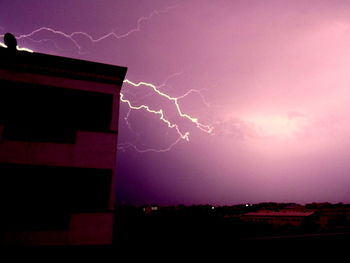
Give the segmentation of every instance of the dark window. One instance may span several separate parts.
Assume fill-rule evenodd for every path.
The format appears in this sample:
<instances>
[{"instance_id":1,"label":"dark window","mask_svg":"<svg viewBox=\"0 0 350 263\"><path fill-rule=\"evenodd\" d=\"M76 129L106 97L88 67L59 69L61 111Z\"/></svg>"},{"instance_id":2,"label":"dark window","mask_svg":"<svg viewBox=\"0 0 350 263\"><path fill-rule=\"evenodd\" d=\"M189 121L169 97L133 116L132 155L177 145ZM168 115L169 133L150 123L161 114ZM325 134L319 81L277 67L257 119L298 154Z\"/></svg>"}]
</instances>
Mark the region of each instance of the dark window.
<instances>
[{"instance_id":1,"label":"dark window","mask_svg":"<svg viewBox=\"0 0 350 263\"><path fill-rule=\"evenodd\" d=\"M77 168L45 166L19 165L17 164L0 164L0 195L1 223L0 228L20 230L66 229L68 226L70 214L76 212L103 212L108 210L109 206L110 193L112 170L107 169Z\"/></svg>"},{"instance_id":2,"label":"dark window","mask_svg":"<svg viewBox=\"0 0 350 263\"><path fill-rule=\"evenodd\" d=\"M109 131L111 122L113 101L113 95L101 93L37 85L32 84L6 81L0 81L0 124L4 124L4 138L14 140L70 143L75 143L75 135L77 130L88 131L105 132Z\"/></svg>"}]
</instances>

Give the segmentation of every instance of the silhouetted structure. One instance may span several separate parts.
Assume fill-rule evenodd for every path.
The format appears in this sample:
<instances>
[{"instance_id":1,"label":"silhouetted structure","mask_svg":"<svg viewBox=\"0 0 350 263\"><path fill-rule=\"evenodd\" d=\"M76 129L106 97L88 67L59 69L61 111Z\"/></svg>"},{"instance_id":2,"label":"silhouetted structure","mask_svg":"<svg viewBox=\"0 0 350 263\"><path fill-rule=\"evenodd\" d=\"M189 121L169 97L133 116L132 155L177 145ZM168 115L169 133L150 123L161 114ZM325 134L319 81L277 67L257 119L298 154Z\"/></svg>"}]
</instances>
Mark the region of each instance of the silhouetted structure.
<instances>
[{"instance_id":1,"label":"silhouetted structure","mask_svg":"<svg viewBox=\"0 0 350 263\"><path fill-rule=\"evenodd\" d=\"M270 224L274 226L281 226L285 225L300 226L309 218L316 212L312 211L301 211L286 210L282 211L260 211L247 213L240 216L240 219L244 222L263 223Z\"/></svg>"},{"instance_id":2,"label":"silhouetted structure","mask_svg":"<svg viewBox=\"0 0 350 263\"><path fill-rule=\"evenodd\" d=\"M17 47L17 41L15 37L11 34L10 33L6 33L4 36L4 42L7 47L9 51L15 51Z\"/></svg>"},{"instance_id":3,"label":"silhouetted structure","mask_svg":"<svg viewBox=\"0 0 350 263\"><path fill-rule=\"evenodd\" d=\"M1 209L0 228L0 243L11 245L66 245L111 244L112 234L115 187L119 100L120 91L127 69L121 67L43 54L13 51L14 40L7 34L11 48L0 48L0 205Z\"/></svg>"}]
</instances>

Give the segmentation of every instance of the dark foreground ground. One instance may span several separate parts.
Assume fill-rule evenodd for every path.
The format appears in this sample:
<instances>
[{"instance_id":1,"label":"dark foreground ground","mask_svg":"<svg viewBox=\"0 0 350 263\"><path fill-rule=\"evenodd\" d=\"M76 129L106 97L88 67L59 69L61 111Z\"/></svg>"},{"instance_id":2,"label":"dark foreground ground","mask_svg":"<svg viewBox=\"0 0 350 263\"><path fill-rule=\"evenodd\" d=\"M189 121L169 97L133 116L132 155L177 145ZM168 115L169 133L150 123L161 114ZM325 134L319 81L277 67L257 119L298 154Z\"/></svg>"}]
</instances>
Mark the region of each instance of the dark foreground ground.
<instances>
[{"instance_id":1,"label":"dark foreground ground","mask_svg":"<svg viewBox=\"0 0 350 263\"><path fill-rule=\"evenodd\" d=\"M149 215L127 211L116 216L115 239L115 250L129 257L140 255L152 257L163 254L170 255L190 255L202 258L214 258L218 257L231 258L239 257L264 260L272 259L281 254L291 256L311 255L317 257L324 255L330 255L334 259L350 252L350 231L345 229L332 229L320 231L317 227L310 225L297 228L277 228L267 225L247 224L234 217L227 218L217 214L206 211L165 213L156 213Z\"/></svg>"},{"instance_id":2,"label":"dark foreground ground","mask_svg":"<svg viewBox=\"0 0 350 263\"><path fill-rule=\"evenodd\" d=\"M101 262L221 262L272 262L290 262L290 260L297 260L303 262L307 260L319 260L333 262L346 259L349 255L350 233L337 233L305 234L299 235L239 238L232 236L213 234L200 234L196 232L180 231L176 228L170 231L166 229L156 233L142 232L137 234L133 231L116 237L116 244L109 246L92 246L58 247L12 248L3 248L2 258L10 255L12 260L2 262L15 262L19 259L24 260L41 260L45 262L60 261L85 260Z\"/></svg>"},{"instance_id":3,"label":"dark foreground ground","mask_svg":"<svg viewBox=\"0 0 350 263\"><path fill-rule=\"evenodd\" d=\"M350 253L350 231L345 229L334 229L323 231L313 227L277 229L267 225L245 224L236 217L224 217L220 214L210 213L206 210L185 212L173 211L162 213L156 213L146 214L139 209L129 208L123 208L117 212L115 219L114 244L110 246L45 247L20 248L8 247L2 247L2 251L14 258L18 256L49 255L46 262L50 262L54 259L71 259L73 255L81 259L88 258L93 255L101 259L117 260L119 262L167 262L175 259L179 262L188 262L189 257L194 262L200 262L204 260L214 262L221 262L225 259L235 262L239 257L246 260L271 261L281 262L287 261L291 258L302 259L306 256L312 259L319 258L323 260L323 256L331 257L333 263L336 258L342 258ZM103 262L107 260L99 260Z\"/></svg>"},{"instance_id":4,"label":"dark foreground ground","mask_svg":"<svg viewBox=\"0 0 350 263\"><path fill-rule=\"evenodd\" d=\"M176 262L240 262L244 261L251 262L255 261L270 262L290 262L291 259L303 262L307 259L312 260L321 260L326 259L331 262L337 262L340 260L347 260L350 251L349 247L350 241L350 233L331 233L315 235L302 235L275 237L264 237L244 239L220 239L212 236L202 237L204 236L197 237L184 233L179 233L174 236L163 237L165 235L149 237L135 236L117 240L123 244L108 246L87 246L63 247L2 248L2 258L10 258L10 261L1 261L4 262L29 261L36 260L46 262L60 261L64 260L70 262L74 259L79 261L85 260L103 262L143 262Z\"/></svg>"}]
</instances>

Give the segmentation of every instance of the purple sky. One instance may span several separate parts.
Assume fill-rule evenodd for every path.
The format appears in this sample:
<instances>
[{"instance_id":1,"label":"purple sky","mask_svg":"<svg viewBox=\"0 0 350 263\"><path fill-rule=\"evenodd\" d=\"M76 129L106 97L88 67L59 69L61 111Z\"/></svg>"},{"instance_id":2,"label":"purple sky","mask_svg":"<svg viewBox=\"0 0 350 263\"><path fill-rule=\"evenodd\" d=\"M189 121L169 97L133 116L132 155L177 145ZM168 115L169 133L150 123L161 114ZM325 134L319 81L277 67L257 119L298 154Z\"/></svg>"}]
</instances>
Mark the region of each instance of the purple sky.
<instances>
[{"instance_id":1,"label":"purple sky","mask_svg":"<svg viewBox=\"0 0 350 263\"><path fill-rule=\"evenodd\" d=\"M144 110L130 110L127 103L121 103L118 166L118 201L125 204L229 204L270 201L307 203L315 201L350 202L350 42L350 2L345 0L313 1L208 0L188 1L164 0L143 1L91 0L12 1L2 0L0 4L0 34L10 32L20 37L19 44L35 51L124 66L128 67L127 79L135 83L142 81L156 85L159 91L173 98L182 96L192 89L197 90L178 100L181 112L212 128L210 133L203 131L187 118L179 115L174 101L162 96L147 86L134 87L124 82L122 93L135 106L146 105L154 111L162 109L166 119L177 126L182 135L189 131L189 142L180 138L175 128L170 128L156 115Z\"/></svg>"}]
</instances>

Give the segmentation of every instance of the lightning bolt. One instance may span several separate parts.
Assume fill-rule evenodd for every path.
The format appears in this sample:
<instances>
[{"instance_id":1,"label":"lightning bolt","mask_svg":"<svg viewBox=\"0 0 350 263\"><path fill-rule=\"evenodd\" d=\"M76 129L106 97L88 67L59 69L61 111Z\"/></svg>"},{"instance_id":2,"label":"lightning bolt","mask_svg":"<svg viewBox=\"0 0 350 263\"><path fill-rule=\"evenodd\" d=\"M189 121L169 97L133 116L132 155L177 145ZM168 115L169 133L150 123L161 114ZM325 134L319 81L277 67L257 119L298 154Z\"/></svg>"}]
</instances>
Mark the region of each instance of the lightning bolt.
<instances>
[{"instance_id":1,"label":"lightning bolt","mask_svg":"<svg viewBox=\"0 0 350 263\"><path fill-rule=\"evenodd\" d=\"M125 116L124 119L129 130L135 135L139 137L140 137L141 134L135 131L132 127L131 123L129 122L129 118L132 111L132 110L129 106L128 111Z\"/></svg>"},{"instance_id":2,"label":"lightning bolt","mask_svg":"<svg viewBox=\"0 0 350 263\"><path fill-rule=\"evenodd\" d=\"M155 149L153 148L141 149L135 145L128 142L126 143L118 144L118 149L121 150L126 151L127 148L132 148L136 151L140 153L147 153L149 152L162 153L170 151L176 145L182 140L181 137L178 137L177 140L172 143L167 147L162 149Z\"/></svg>"},{"instance_id":3,"label":"lightning bolt","mask_svg":"<svg viewBox=\"0 0 350 263\"><path fill-rule=\"evenodd\" d=\"M127 103L130 109L139 110L143 109L150 113L152 113L158 115L159 115L161 121L162 121L170 128L175 128L177 132L181 138L186 140L189 141L189 132L183 133L180 130L177 124L174 124L165 118L164 113L162 109L158 110L154 110L150 109L150 107L146 105L134 106L133 106L129 100L124 99L124 96L122 92L120 95L120 99L122 102ZM129 80L124 80L127 81Z\"/></svg>"},{"instance_id":4,"label":"lightning bolt","mask_svg":"<svg viewBox=\"0 0 350 263\"><path fill-rule=\"evenodd\" d=\"M121 92L120 97L121 102L127 103L129 110L125 118L124 118L130 130L132 130L128 118L131 110L145 110L148 112L159 116L159 119L167 125L167 127L175 129L178 135L178 139L171 144L167 147L163 149L156 149L152 148L146 149L141 149L134 145L130 143L119 144L119 149L123 149L131 147L135 149L136 151L141 153L150 152L158 152L158 153L170 151L173 147L183 139L184 140L189 141L190 132L181 132L180 127L172 122L165 118L164 110L155 110L151 109L148 105L143 104L138 106L134 106L130 101L124 98L124 94ZM140 82L136 83L126 79L123 82L134 87L140 87L144 86L152 89L158 95L165 98L170 101L173 102L180 117L188 120L194 124L198 128L202 131L209 134L213 134L213 127L209 125L202 124L198 118L191 117L189 114L183 113L179 104L179 100L184 98L192 93L199 93L203 101L205 101L204 97L199 90L192 89L187 92L181 96L177 97L173 97L159 90L160 87L164 87L166 82L161 85L157 88L157 86L151 83L144 82Z\"/></svg>"},{"instance_id":5,"label":"lightning bolt","mask_svg":"<svg viewBox=\"0 0 350 263\"><path fill-rule=\"evenodd\" d=\"M16 49L20 51L26 51L31 53L35 52L33 50L26 48L17 46ZM7 47L4 43L0 42L0 47L2 47L7 48Z\"/></svg>"},{"instance_id":6,"label":"lightning bolt","mask_svg":"<svg viewBox=\"0 0 350 263\"><path fill-rule=\"evenodd\" d=\"M213 129L210 125L206 125L199 122L198 118L195 118L185 113L183 113L181 109L179 104L179 100L184 98L193 92L200 92L200 91L192 89L183 95L178 97L172 97L167 94L162 92L153 84L145 82L141 82L135 83L125 78L124 83L125 83L129 84L135 87L145 86L149 87L159 95L173 102L176 107L179 116L188 120L195 124L197 128L209 134L212 134ZM164 115L162 110L157 111L153 111L148 108L146 108L146 105L142 105L138 107L135 107L135 109L142 109L140 108L146 109L146 110L155 114L161 115L161 119L165 122L167 123L170 128L178 128L178 126L176 125L171 124L169 120L164 119ZM188 138L189 132L187 136L179 131L179 135L184 139L189 140ZM126 101L128 100L123 101L123 97L121 93L121 100L122 102L126 102L128 103L130 108L132 108L133 107L129 101Z\"/></svg>"},{"instance_id":7,"label":"lightning bolt","mask_svg":"<svg viewBox=\"0 0 350 263\"><path fill-rule=\"evenodd\" d=\"M110 32L100 37L96 38L85 32L79 31L73 32L69 34L62 31L47 27L41 27L27 34L23 34L16 36L17 40L25 39L29 39L32 41L39 43L46 41L52 41L51 39L47 39L35 40L34 41L33 36L41 32L49 32L63 37L70 40L77 49L80 55L82 52L82 47L79 43L75 38L78 36L83 36L90 40L93 43L97 43L106 39L112 37L118 40L125 38L136 32L141 31L141 27L143 22L147 21L153 18L154 16L169 12L170 10L175 8L175 6L171 6L161 10L154 10L147 16L140 17L137 21L135 28L132 29L125 33L119 35L114 32ZM54 42L56 47L58 48L58 45Z\"/></svg>"}]
</instances>

